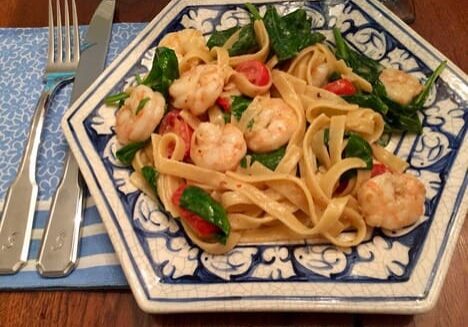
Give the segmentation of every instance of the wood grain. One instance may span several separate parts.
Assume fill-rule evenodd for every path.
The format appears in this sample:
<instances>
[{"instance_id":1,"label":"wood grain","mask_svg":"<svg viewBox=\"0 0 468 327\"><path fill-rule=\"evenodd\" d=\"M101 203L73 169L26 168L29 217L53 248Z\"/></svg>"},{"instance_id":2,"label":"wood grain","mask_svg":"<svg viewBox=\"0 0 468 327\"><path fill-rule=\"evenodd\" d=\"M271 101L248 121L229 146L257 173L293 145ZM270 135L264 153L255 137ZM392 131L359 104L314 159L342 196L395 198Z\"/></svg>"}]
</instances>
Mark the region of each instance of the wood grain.
<instances>
[{"instance_id":1,"label":"wood grain","mask_svg":"<svg viewBox=\"0 0 468 327\"><path fill-rule=\"evenodd\" d=\"M302 313L250 313L151 315L143 313L137 306L129 290L113 291L58 291L0 292L0 326L30 327L41 326L183 326L343 326L468 326L468 306L468 265L467 261L468 245L468 228L466 222L462 229L458 243L436 307L428 313L415 316ZM412 28L436 47L464 71L468 70L468 50L466 32L468 24L467 1L449 0L445 1L433 0L415 0L416 20ZM0 11L0 27L26 27L45 26L47 22L47 0L1 0ZM139 22L151 20L165 5L168 1L144 0L118 0L116 22ZM95 0L77 0L80 23L85 24L90 21L91 16L99 1Z\"/></svg>"}]
</instances>

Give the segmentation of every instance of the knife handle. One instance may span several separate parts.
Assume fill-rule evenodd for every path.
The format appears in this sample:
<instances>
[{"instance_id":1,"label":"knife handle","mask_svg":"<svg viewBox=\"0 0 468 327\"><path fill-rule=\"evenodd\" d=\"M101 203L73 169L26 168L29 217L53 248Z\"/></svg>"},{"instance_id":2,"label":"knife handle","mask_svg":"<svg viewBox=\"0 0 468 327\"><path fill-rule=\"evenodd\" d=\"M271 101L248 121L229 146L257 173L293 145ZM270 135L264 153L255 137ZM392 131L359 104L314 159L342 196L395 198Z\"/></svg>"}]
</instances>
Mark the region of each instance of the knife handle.
<instances>
[{"instance_id":1,"label":"knife handle","mask_svg":"<svg viewBox=\"0 0 468 327\"><path fill-rule=\"evenodd\" d=\"M42 93L35 110L31 125L29 136L25 148L19 170L15 179L9 188L7 192L0 222L0 274L14 274L24 265L28 257L32 227L34 218L38 189L35 177L36 169L37 155L45 113L52 92L47 90Z\"/></svg>"},{"instance_id":2,"label":"knife handle","mask_svg":"<svg viewBox=\"0 0 468 327\"><path fill-rule=\"evenodd\" d=\"M37 263L37 268L40 274L45 277L62 277L68 275L74 268L77 262L83 206L83 184L77 163L69 151L66 160L64 174L61 182L53 198L48 223L43 236L40 252Z\"/></svg>"}]
</instances>

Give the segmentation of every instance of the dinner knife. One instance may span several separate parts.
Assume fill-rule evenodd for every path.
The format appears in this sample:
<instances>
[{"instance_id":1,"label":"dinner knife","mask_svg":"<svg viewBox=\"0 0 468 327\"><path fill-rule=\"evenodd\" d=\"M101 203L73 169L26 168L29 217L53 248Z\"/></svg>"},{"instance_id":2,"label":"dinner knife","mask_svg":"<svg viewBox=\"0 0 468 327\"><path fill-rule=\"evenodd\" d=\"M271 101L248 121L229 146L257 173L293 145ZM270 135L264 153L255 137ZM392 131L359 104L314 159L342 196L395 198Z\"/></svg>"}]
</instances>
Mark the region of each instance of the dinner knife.
<instances>
[{"instance_id":1,"label":"dinner knife","mask_svg":"<svg viewBox=\"0 0 468 327\"><path fill-rule=\"evenodd\" d=\"M67 275L73 270L77 263L81 224L83 213L83 190L84 184L76 161L69 151L65 163L64 174L57 190L53 198L48 221L43 237L37 264L37 269L42 276L49 277L62 277ZM79 63L76 73L70 103L74 102L92 83L104 68L111 31L115 8L115 0L102 0L92 18L81 50Z\"/></svg>"}]
</instances>

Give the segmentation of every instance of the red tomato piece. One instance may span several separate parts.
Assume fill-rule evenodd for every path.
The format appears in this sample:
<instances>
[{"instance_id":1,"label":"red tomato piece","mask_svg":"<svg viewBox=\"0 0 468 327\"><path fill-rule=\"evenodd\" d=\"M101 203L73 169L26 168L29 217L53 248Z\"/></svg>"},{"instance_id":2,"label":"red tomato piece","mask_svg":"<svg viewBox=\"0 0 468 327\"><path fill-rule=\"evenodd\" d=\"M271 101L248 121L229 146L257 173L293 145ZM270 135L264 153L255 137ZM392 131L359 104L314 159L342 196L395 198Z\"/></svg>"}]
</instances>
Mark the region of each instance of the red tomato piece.
<instances>
[{"instance_id":1,"label":"red tomato piece","mask_svg":"<svg viewBox=\"0 0 468 327\"><path fill-rule=\"evenodd\" d=\"M220 229L216 226L190 211L180 207L180 199L185 189L188 185L183 183L179 187L174 193L172 197L172 203L178 207L181 217L200 237L205 238L209 238L216 234L220 233Z\"/></svg>"},{"instance_id":2,"label":"red tomato piece","mask_svg":"<svg viewBox=\"0 0 468 327\"><path fill-rule=\"evenodd\" d=\"M193 132L192 128L184 121L177 110L170 110L164 117L161 122L159 129L159 133L162 134L172 132L176 134L181 137L184 142L185 146L185 152L184 159L188 159L190 154L190 149L191 139ZM169 155L173 155L172 154L173 149L169 151Z\"/></svg>"},{"instance_id":3,"label":"red tomato piece","mask_svg":"<svg viewBox=\"0 0 468 327\"><path fill-rule=\"evenodd\" d=\"M231 108L231 100L227 97L218 97L218 100L217 98L216 102L225 112L230 112Z\"/></svg>"},{"instance_id":4,"label":"red tomato piece","mask_svg":"<svg viewBox=\"0 0 468 327\"><path fill-rule=\"evenodd\" d=\"M346 79L339 79L324 86L323 88L328 91L336 94L341 96L345 96L354 95L357 91L356 87L348 80Z\"/></svg>"},{"instance_id":5,"label":"red tomato piece","mask_svg":"<svg viewBox=\"0 0 468 327\"><path fill-rule=\"evenodd\" d=\"M257 60L249 60L251 61L246 61L239 64L235 67L236 71L244 74L251 83L258 86L263 86L267 85L270 81L270 74L269 70L261 61Z\"/></svg>"},{"instance_id":6,"label":"red tomato piece","mask_svg":"<svg viewBox=\"0 0 468 327\"><path fill-rule=\"evenodd\" d=\"M389 170L384 164L378 163L374 163L373 166L371 173L371 177L374 177L383 174Z\"/></svg>"}]
</instances>

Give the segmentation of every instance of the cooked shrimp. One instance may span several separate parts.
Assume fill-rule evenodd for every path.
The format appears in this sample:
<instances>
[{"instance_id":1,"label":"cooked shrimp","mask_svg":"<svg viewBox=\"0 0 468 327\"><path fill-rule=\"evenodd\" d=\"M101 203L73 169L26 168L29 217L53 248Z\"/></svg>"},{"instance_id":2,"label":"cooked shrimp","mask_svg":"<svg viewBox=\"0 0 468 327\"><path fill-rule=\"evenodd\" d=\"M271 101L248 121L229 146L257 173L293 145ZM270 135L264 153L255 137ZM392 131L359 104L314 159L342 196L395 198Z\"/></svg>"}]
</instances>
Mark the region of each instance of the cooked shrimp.
<instances>
[{"instance_id":1,"label":"cooked shrimp","mask_svg":"<svg viewBox=\"0 0 468 327\"><path fill-rule=\"evenodd\" d=\"M294 110L280 98L256 97L254 101L251 105L258 105L261 109L257 115L252 120L245 133L245 138L249 149L255 152L263 153L275 150L287 143L297 127L298 121Z\"/></svg>"},{"instance_id":2,"label":"cooked shrimp","mask_svg":"<svg viewBox=\"0 0 468 327\"><path fill-rule=\"evenodd\" d=\"M370 179L362 185L357 194L359 203L365 220L368 225L393 230L399 229L412 224L423 214L425 194L425 187L417 178L407 173L401 174L394 174L387 172Z\"/></svg>"},{"instance_id":3,"label":"cooked shrimp","mask_svg":"<svg viewBox=\"0 0 468 327\"><path fill-rule=\"evenodd\" d=\"M155 92L150 88L144 85L139 85L131 90L130 97L126 99L122 107L116 112L116 133L118 141L124 145L131 143L146 141L160 122L163 116L165 108L165 99L159 92Z\"/></svg>"},{"instance_id":4,"label":"cooked shrimp","mask_svg":"<svg viewBox=\"0 0 468 327\"><path fill-rule=\"evenodd\" d=\"M179 79L175 80L168 90L173 99L173 104L176 108L188 110L193 114L198 116L204 113L209 108L214 105L217 99L223 90L224 82L224 76L221 68L213 64L203 64L193 68L187 72L183 73Z\"/></svg>"},{"instance_id":5,"label":"cooked shrimp","mask_svg":"<svg viewBox=\"0 0 468 327\"><path fill-rule=\"evenodd\" d=\"M221 126L205 122L200 124L194 132L191 142L190 156L195 165L223 172L235 169L246 153L247 147L241 131L232 124L228 124Z\"/></svg>"},{"instance_id":6,"label":"cooked shrimp","mask_svg":"<svg viewBox=\"0 0 468 327\"><path fill-rule=\"evenodd\" d=\"M419 81L415 77L408 74L400 70L395 69L391 68L387 68L382 71L379 77L380 81L382 82L385 87L388 97L392 100L400 104L405 105L410 103L412 99L416 96L421 92L423 88Z\"/></svg>"},{"instance_id":7,"label":"cooked shrimp","mask_svg":"<svg viewBox=\"0 0 468 327\"><path fill-rule=\"evenodd\" d=\"M308 77L308 83L314 86L321 87L326 84L328 77L330 73L329 65L326 63L322 63L312 69L309 76Z\"/></svg>"},{"instance_id":8,"label":"cooked shrimp","mask_svg":"<svg viewBox=\"0 0 468 327\"><path fill-rule=\"evenodd\" d=\"M161 47L165 47L170 48L174 50L178 59L179 63L181 62L183 57L190 51L196 49L200 49L204 50L209 51L208 47L206 46L206 42L201 32L197 30L188 28L190 29L184 29L179 31L166 34L160 42L159 45Z\"/></svg>"}]
</instances>

